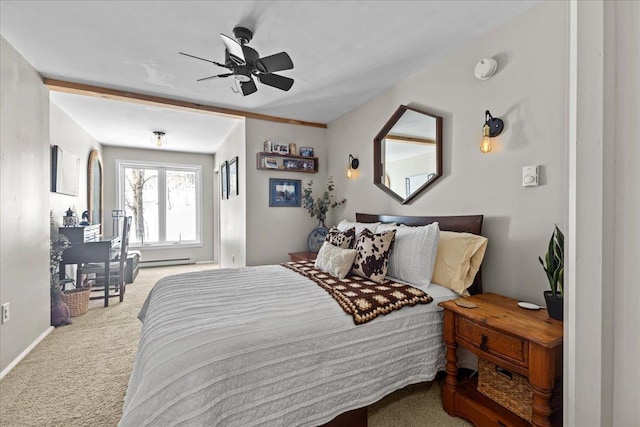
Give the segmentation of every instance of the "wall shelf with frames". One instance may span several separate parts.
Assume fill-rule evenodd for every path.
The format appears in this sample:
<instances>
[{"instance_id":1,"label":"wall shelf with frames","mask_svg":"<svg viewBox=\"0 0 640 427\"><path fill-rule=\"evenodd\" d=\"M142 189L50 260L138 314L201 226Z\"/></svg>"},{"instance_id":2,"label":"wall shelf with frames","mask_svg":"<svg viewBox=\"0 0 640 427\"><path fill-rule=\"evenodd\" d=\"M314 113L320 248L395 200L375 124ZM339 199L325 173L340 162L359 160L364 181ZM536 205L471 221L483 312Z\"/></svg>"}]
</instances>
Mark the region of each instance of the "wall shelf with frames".
<instances>
[{"instance_id":1,"label":"wall shelf with frames","mask_svg":"<svg viewBox=\"0 0 640 427\"><path fill-rule=\"evenodd\" d=\"M303 156L287 154L281 154L270 152L257 152L257 169L262 170L274 170L291 172L318 173L318 158L316 157Z\"/></svg>"}]
</instances>

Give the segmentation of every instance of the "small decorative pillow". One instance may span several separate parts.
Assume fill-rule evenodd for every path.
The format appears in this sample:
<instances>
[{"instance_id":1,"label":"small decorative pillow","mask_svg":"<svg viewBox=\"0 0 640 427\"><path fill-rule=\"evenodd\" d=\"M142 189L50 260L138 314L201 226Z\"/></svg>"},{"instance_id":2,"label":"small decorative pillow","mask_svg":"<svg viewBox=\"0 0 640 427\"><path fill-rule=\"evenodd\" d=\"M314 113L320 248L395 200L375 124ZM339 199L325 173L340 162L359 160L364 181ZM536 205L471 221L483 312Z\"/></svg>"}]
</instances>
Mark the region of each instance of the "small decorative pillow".
<instances>
[{"instance_id":1,"label":"small decorative pillow","mask_svg":"<svg viewBox=\"0 0 640 427\"><path fill-rule=\"evenodd\" d=\"M446 287L462 295L473 282L482 262L487 247L488 239L482 236L466 233L441 231L437 249L437 253L432 278L433 283Z\"/></svg>"},{"instance_id":2,"label":"small decorative pillow","mask_svg":"<svg viewBox=\"0 0 640 427\"><path fill-rule=\"evenodd\" d=\"M345 231L341 231L336 227L332 227L325 238L325 241L335 246L345 249L351 248L356 235L355 230L355 226Z\"/></svg>"},{"instance_id":3,"label":"small decorative pillow","mask_svg":"<svg viewBox=\"0 0 640 427\"><path fill-rule=\"evenodd\" d=\"M333 245L327 241L325 241L319 251L314 265L315 267L340 279L344 279L350 270L357 252L356 250L350 249L344 249Z\"/></svg>"},{"instance_id":4,"label":"small decorative pillow","mask_svg":"<svg viewBox=\"0 0 640 427\"><path fill-rule=\"evenodd\" d=\"M351 272L359 276L367 278L375 282L380 283L384 281L387 272L389 255L395 238L396 230L390 230L376 235L367 229L364 229L357 238L355 246L357 252Z\"/></svg>"}]
</instances>

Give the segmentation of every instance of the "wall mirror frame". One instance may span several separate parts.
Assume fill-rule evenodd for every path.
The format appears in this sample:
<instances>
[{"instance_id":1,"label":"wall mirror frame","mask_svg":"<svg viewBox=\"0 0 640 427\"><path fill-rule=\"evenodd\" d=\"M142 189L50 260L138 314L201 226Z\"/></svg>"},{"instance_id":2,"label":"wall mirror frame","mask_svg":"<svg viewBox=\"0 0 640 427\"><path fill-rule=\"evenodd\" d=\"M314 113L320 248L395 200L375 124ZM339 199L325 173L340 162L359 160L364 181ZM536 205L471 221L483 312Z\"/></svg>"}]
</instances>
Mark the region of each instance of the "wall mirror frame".
<instances>
[{"instance_id":1,"label":"wall mirror frame","mask_svg":"<svg viewBox=\"0 0 640 427\"><path fill-rule=\"evenodd\" d=\"M437 116L402 104L394 113L374 139L374 184L402 204L406 204L412 201L442 176L442 117Z\"/></svg>"},{"instance_id":2,"label":"wall mirror frame","mask_svg":"<svg viewBox=\"0 0 640 427\"><path fill-rule=\"evenodd\" d=\"M87 185L87 200L90 224L102 224L101 229L104 226L103 221L104 205L103 186L103 165L100 152L97 150L92 150L89 156L88 162Z\"/></svg>"}]
</instances>

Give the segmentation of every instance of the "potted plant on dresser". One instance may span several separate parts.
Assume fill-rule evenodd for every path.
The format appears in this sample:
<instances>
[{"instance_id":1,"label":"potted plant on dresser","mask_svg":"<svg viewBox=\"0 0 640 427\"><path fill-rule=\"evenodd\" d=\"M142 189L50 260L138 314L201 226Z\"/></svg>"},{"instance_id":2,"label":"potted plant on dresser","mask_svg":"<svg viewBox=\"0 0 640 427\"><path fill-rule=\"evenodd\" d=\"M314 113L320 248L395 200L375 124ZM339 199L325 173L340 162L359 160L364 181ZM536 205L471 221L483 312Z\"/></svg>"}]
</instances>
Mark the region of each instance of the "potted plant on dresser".
<instances>
[{"instance_id":1,"label":"potted plant on dresser","mask_svg":"<svg viewBox=\"0 0 640 427\"><path fill-rule=\"evenodd\" d=\"M554 319L563 321L563 304L564 288L563 284L564 276L564 236L560 229L556 225L552 234L544 260L539 256L539 260L545 270L550 286L550 290L544 292L545 299L549 316Z\"/></svg>"}]
</instances>

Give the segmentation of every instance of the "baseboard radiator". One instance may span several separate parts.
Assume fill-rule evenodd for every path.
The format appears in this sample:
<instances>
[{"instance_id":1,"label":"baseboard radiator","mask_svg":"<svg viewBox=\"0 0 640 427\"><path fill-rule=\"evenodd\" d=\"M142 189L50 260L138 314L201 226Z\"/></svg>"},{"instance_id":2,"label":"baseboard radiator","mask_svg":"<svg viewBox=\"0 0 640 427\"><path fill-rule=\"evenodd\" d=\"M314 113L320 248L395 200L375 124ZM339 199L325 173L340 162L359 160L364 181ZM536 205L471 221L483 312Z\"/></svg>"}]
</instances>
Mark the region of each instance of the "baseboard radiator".
<instances>
[{"instance_id":1,"label":"baseboard radiator","mask_svg":"<svg viewBox=\"0 0 640 427\"><path fill-rule=\"evenodd\" d=\"M147 260L140 260L139 267L143 268L147 267L168 266L174 265L193 264L195 263L195 258L191 257L185 258L173 258L169 259Z\"/></svg>"}]
</instances>

